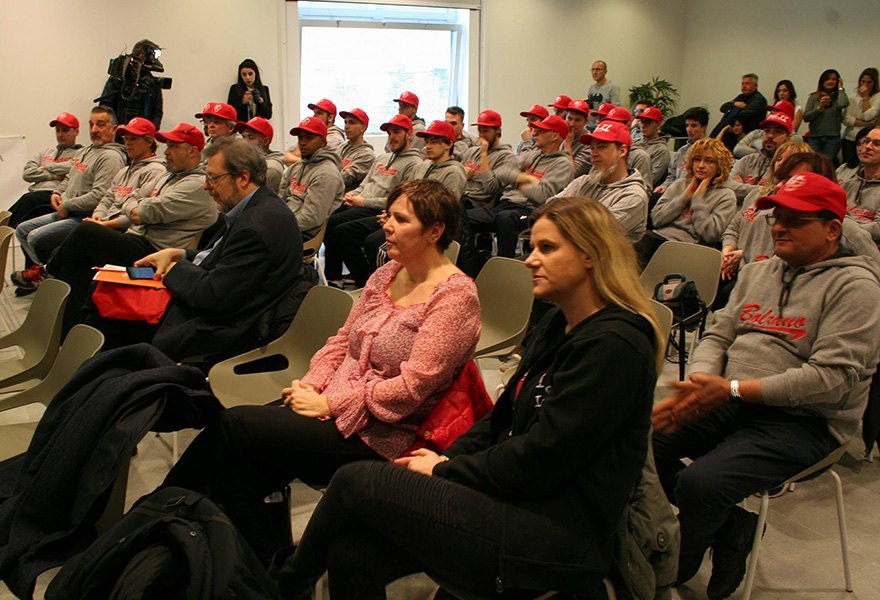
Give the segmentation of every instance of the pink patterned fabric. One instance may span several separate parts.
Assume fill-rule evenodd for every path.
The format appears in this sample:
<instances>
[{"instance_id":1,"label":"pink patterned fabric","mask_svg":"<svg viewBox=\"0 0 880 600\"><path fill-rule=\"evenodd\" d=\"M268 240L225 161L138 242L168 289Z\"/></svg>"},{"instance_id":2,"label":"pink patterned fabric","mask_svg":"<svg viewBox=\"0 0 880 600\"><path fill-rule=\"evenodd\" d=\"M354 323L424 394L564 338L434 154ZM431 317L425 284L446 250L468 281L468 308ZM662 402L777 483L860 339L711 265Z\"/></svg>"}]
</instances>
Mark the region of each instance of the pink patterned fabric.
<instances>
[{"instance_id":1,"label":"pink patterned fabric","mask_svg":"<svg viewBox=\"0 0 880 600\"><path fill-rule=\"evenodd\" d=\"M344 326L313 357L303 382L313 385L327 398L337 428L345 438L356 434L372 449L386 458L396 458L416 441L416 430L451 383L458 370L473 356L480 332L480 306L475 283L466 275L456 274L439 284L425 303L404 307L395 306L385 292L403 265L391 260L373 274Z\"/></svg>"}]
</instances>

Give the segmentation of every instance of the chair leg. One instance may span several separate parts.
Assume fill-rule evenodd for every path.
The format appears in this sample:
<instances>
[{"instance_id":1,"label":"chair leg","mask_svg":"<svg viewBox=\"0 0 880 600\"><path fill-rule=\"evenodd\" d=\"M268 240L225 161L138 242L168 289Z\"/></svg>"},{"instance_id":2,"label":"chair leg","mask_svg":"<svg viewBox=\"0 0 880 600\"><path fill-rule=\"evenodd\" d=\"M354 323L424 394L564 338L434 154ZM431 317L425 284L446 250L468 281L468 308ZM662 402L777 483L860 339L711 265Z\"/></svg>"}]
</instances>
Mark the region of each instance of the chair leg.
<instances>
[{"instance_id":1,"label":"chair leg","mask_svg":"<svg viewBox=\"0 0 880 600\"><path fill-rule=\"evenodd\" d=\"M684 327L679 323L679 381L685 381L685 375L686 351L685 347L686 332Z\"/></svg>"},{"instance_id":2,"label":"chair leg","mask_svg":"<svg viewBox=\"0 0 880 600\"><path fill-rule=\"evenodd\" d=\"M754 539L747 569L747 573L743 593L742 600L750 600L751 593L757 567L759 547L761 543L763 530L766 523L769 501L768 491L764 491L761 496L761 502L758 521L756 527Z\"/></svg>"},{"instance_id":3,"label":"chair leg","mask_svg":"<svg viewBox=\"0 0 880 600\"><path fill-rule=\"evenodd\" d=\"M606 593L608 600L617 600L616 592L614 586L609 577L605 577L604 582Z\"/></svg>"},{"instance_id":4,"label":"chair leg","mask_svg":"<svg viewBox=\"0 0 880 600\"><path fill-rule=\"evenodd\" d=\"M172 465L176 464L180 455L179 448L179 432L175 430L172 434Z\"/></svg>"},{"instance_id":5,"label":"chair leg","mask_svg":"<svg viewBox=\"0 0 880 600\"><path fill-rule=\"evenodd\" d=\"M849 560L847 531L845 519L845 510L844 506L841 480L838 474L832 469L827 472L835 479L835 487L840 538L845 581L845 588L847 592L852 592L853 590Z\"/></svg>"}]
</instances>

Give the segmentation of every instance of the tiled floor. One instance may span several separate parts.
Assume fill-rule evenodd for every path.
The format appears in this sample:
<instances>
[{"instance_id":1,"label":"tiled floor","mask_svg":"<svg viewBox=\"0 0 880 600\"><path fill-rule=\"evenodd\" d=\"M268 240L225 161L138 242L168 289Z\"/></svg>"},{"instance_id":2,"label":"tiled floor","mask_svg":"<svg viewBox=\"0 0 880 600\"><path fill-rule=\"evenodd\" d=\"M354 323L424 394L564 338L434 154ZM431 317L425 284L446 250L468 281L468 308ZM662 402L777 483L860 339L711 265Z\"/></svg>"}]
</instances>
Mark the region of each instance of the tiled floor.
<instances>
[{"instance_id":1,"label":"tiled floor","mask_svg":"<svg viewBox=\"0 0 880 600\"><path fill-rule=\"evenodd\" d=\"M880 459L872 463L861 462L863 448L858 440L851 446L850 453L834 469L843 478L854 591L850 594L845 591L839 546L833 483L828 475L798 486L796 491L771 501L767 532L763 543L753 596L757 600L880 600ZM161 439L151 434L140 443L138 455L132 460L128 486L128 504L156 487L168 470L171 458L169 434ZM295 538L300 535L320 494L302 484L294 484L292 498L292 516ZM391 585L388 596L392 599L415 600L431 598L436 588L425 576L414 576ZM16 326L26 313L31 300L15 298L8 287L0 296L0 332ZM708 557L699 574L686 586L675 591L672 597L684 600L703 600L711 568ZM42 409L25 408L0 414L0 423L39 418ZM500 380L497 361L487 361L483 365L487 386L491 391ZM36 597L41 599L54 570L39 577ZM675 378L677 373L675 365L667 364L662 380ZM181 432L181 445L185 446L193 437L195 431ZM0 582L0 600L14 597ZM748 508L757 511L757 501L749 499ZM662 397L666 392L658 385L657 398ZM742 597L739 591L733 598Z\"/></svg>"}]
</instances>

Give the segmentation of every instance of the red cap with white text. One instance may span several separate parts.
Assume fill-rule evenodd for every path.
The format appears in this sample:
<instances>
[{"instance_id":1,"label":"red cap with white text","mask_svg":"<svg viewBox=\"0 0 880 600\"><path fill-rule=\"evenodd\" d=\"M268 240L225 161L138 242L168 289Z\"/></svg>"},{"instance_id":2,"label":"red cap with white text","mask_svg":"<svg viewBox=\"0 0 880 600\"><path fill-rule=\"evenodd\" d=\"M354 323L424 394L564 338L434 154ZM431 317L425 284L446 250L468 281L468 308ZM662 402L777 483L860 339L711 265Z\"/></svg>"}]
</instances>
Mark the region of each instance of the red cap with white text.
<instances>
[{"instance_id":1,"label":"red cap with white text","mask_svg":"<svg viewBox=\"0 0 880 600\"><path fill-rule=\"evenodd\" d=\"M842 221L846 215L847 199L846 193L840 185L819 174L807 172L798 174L790 178L776 194L758 198L756 202L756 208L760 210L779 206L800 212L818 212L826 209L836 215Z\"/></svg>"}]
</instances>

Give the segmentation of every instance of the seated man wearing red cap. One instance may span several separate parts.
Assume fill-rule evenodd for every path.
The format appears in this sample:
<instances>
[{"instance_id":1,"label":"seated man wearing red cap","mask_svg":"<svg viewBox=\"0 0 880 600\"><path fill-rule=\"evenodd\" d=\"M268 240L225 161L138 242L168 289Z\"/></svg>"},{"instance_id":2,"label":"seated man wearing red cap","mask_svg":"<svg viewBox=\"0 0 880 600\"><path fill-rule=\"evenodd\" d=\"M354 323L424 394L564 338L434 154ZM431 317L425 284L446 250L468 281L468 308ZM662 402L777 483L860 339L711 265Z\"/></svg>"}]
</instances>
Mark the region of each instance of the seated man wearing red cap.
<instances>
[{"instance_id":1,"label":"seated man wearing red cap","mask_svg":"<svg viewBox=\"0 0 880 600\"><path fill-rule=\"evenodd\" d=\"M130 266L138 259L159 249L186 247L195 237L217 220L217 208L203 187L205 180L200 153L204 145L204 136L195 126L183 123L169 133L156 132L151 121L137 116L117 131L122 135L132 164L119 172L114 194L108 193L91 217L75 227L46 265L46 272L70 284L71 290L65 310L63 332L67 331L80 321L81 310L87 299L93 275L92 268L110 264ZM164 163L155 154L157 140L167 143Z\"/></svg>"},{"instance_id":2,"label":"seated man wearing red cap","mask_svg":"<svg viewBox=\"0 0 880 600\"><path fill-rule=\"evenodd\" d=\"M346 143L340 147L339 152L342 159L342 174L346 192L350 192L358 187L372 167L376 158L374 148L363 139L369 124L369 117L361 108L355 108L350 111L343 111L339 114L345 119L345 128L344 132L347 139Z\"/></svg>"},{"instance_id":3,"label":"seated man wearing red cap","mask_svg":"<svg viewBox=\"0 0 880 600\"><path fill-rule=\"evenodd\" d=\"M216 102L208 102L200 113L195 114L195 118L200 119L208 139L205 144L206 149L213 143L221 138L242 139L241 134L237 133L235 129L237 122L237 112L235 108L229 104ZM205 149L202 157L206 160L207 153Z\"/></svg>"},{"instance_id":4,"label":"seated man wearing red cap","mask_svg":"<svg viewBox=\"0 0 880 600\"><path fill-rule=\"evenodd\" d=\"M651 159L645 150L639 146L631 144L627 158L627 164L628 168L638 171L642 176L645 183L646 190L649 194L654 187L649 184L652 177L652 170ZM632 116L630 112L624 108L620 107L613 107L604 118L600 118L600 123L607 120L620 123L625 125L629 131L631 127Z\"/></svg>"},{"instance_id":5,"label":"seated man wearing red cap","mask_svg":"<svg viewBox=\"0 0 880 600\"><path fill-rule=\"evenodd\" d=\"M280 188L281 180L285 168L284 159L284 153L279 151L271 151L270 146L274 136L274 130L271 124L262 117L255 117L246 122L238 122L234 130L241 134L244 139L259 149L266 159L267 167L266 186L278 192Z\"/></svg>"},{"instance_id":6,"label":"seated man wearing red cap","mask_svg":"<svg viewBox=\"0 0 880 600\"><path fill-rule=\"evenodd\" d=\"M452 157L456 160L461 161L461 158L467 150L477 145L476 136L468 132L463 129L464 124L465 112L461 107L455 106L451 106L447 108L445 115L445 121L453 127L456 137L452 152Z\"/></svg>"},{"instance_id":7,"label":"seated man wearing red cap","mask_svg":"<svg viewBox=\"0 0 880 600\"><path fill-rule=\"evenodd\" d=\"M547 106L554 109L554 115L565 118L570 103L572 99L566 95L562 94L556 97L554 102Z\"/></svg>"},{"instance_id":8,"label":"seated man wearing red cap","mask_svg":"<svg viewBox=\"0 0 880 600\"><path fill-rule=\"evenodd\" d=\"M344 207L330 217L325 236L325 272L327 279L341 288L342 284L342 257L341 248L346 245L362 248L365 238L379 227L377 217L383 212L388 195L400 183L413 179L412 173L416 165L423 161L419 151L411 147L413 124L407 116L398 113L379 128L388 134L387 146L392 150L376 158L372 168L358 188L343 196ZM347 226L343 231L336 231L343 225ZM361 287L368 277L368 275L362 278Z\"/></svg>"},{"instance_id":9,"label":"seated man wearing red cap","mask_svg":"<svg viewBox=\"0 0 880 600\"><path fill-rule=\"evenodd\" d=\"M327 128L324 122L316 117L307 117L296 127L289 132L297 137L301 160L288 167L282 179L279 194L296 216L304 241L313 238L330 217L331 213L341 206L343 200L344 186L341 171L342 164L339 155L327 146Z\"/></svg>"},{"instance_id":10,"label":"seated man wearing red cap","mask_svg":"<svg viewBox=\"0 0 880 600\"><path fill-rule=\"evenodd\" d=\"M671 158L671 154L668 147L669 135L660 133L663 117L662 112L658 108L651 106L646 106L639 114L637 118L640 123L641 139L638 143L634 142L633 145L645 150L649 155L651 167L651 174L643 173L649 185L649 192L654 190L666 177Z\"/></svg>"},{"instance_id":11,"label":"seated man wearing red cap","mask_svg":"<svg viewBox=\"0 0 880 600\"><path fill-rule=\"evenodd\" d=\"M580 136L588 132L586 125L589 117L589 110L588 103L583 100L576 99L570 101L565 116L566 122L569 127L569 132L565 139L565 149L570 153L574 172L574 178L587 174L591 167L590 146L579 141Z\"/></svg>"},{"instance_id":12,"label":"seated man wearing red cap","mask_svg":"<svg viewBox=\"0 0 880 600\"><path fill-rule=\"evenodd\" d=\"M630 241L636 244L644 235L647 223L648 197L642 175L637 171L627 167L627 157L631 144L629 128L622 123L605 120L591 133L581 134L580 139L581 143L591 145L592 168L589 174L578 177L560 192L558 196L583 196L595 199L608 208Z\"/></svg>"},{"instance_id":13,"label":"seated man wearing red cap","mask_svg":"<svg viewBox=\"0 0 880 600\"><path fill-rule=\"evenodd\" d=\"M337 113L337 107L333 102L325 98L316 103L309 104L308 108L313 111L313 115L325 124L327 129L326 142L327 147L337 152L345 142L345 136L343 130L334 124Z\"/></svg>"},{"instance_id":14,"label":"seated man wearing red cap","mask_svg":"<svg viewBox=\"0 0 880 600\"><path fill-rule=\"evenodd\" d=\"M519 233L528 228L528 218L534 208L541 205L571 182L573 175L573 168L568 152L560 148L569 131L569 127L563 118L553 115L531 125L536 128L535 143L537 149L525 152L513 163L494 173L506 187L498 203L492 207L476 208L466 211L471 230L475 233L495 232L499 257L514 257Z\"/></svg>"},{"instance_id":15,"label":"seated man wearing red cap","mask_svg":"<svg viewBox=\"0 0 880 600\"><path fill-rule=\"evenodd\" d=\"M411 121L413 135L425 130L426 124L425 120L417 115L419 104L419 98L414 92L405 91L393 101L398 104L398 114L405 116ZM424 139L415 136L411 143L413 148L421 150L424 146ZM390 145L386 142L385 152L391 152Z\"/></svg>"},{"instance_id":16,"label":"seated man wearing red cap","mask_svg":"<svg viewBox=\"0 0 880 600\"><path fill-rule=\"evenodd\" d=\"M715 313L715 320L694 351L689 364L689 380L675 383L673 394L655 406L653 447L659 476L671 502L680 509L681 539L678 585L690 580L699 569L706 550L712 546L712 573L707 592L711 600L729 597L741 582L758 523L758 516L737 506L745 497L773 488L828 455L856 433L867 399L868 386L880 352L880 276L876 263L866 257L856 256L839 245L847 199L841 187L817 173L803 173L793 176L775 195L758 198L757 209L770 209L775 257L744 266L726 308ZM684 456L694 460L688 467L681 460Z\"/></svg>"},{"instance_id":17,"label":"seated man wearing red cap","mask_svg":"<svg viewBox=\"0 0 880 600\"><path fill-rule=\"evenodd\" d=\"M746 156L736 162L730 176L728 184L735 192L740 206L749 192L772 180L772 157L779 145L788 141L791 135L793 107L789 102L783 100L791 109L791 115L783 108L772 111L760 124L763 134L761 151Z\"/></svg>"},{"instance_id":18,"label":"seated man wearing red cap","mask_svg":"<svg viewBox=\"0 0 880 600\"><path fill-rule=\"evenodd\" d=\"M520 134L521 139L515 150L515 155L520 156L523 152L535 149L535 131L534 124L541 121L549 116L549 112L545 107L535 104L529 110L520 112L520 115L526 119L527 126Z\"/></svg>"},{"instance_id":19,"label":"seated man wearing red cap","mask_svg":"<svg viewBox=\"0 0 880 600\"><path fill-rule=\"evenodd\" d=\"M848 212L862 228L870 234L875 244L880 245L880 197L880 126L868 126L858 134L857 150L860 166L853 176L843 184L848 200Z\"/></svg>"}]
</instances>

